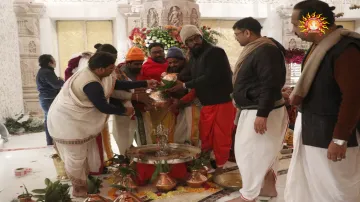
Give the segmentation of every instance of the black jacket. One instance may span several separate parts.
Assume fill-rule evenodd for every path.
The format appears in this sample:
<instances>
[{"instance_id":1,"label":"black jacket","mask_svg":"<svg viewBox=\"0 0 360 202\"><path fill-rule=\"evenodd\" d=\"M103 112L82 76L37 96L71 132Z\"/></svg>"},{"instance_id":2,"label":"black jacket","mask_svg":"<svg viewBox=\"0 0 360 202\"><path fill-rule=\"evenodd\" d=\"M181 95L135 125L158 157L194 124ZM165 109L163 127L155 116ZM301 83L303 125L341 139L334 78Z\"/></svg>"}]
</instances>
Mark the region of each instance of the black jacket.
<instances>
[{"instance_id":1,"label":"black jacket","mask_svg":"<svg viewBox=\"0 0 360 202\"><path fill-rule=\"evenodd\" d=\"M53 99L56 97L64 83L64 81L58 78L54 72L54 68L50 67L41 67L38 72L36 77L37 89L39 92L39 97L43 99Z\"/></svg>"},{"instance_id":2,"label":"black jacket","mask_svg":"<svg viewBox=\"0 0 360 202\"><path fill-rule=\"evenodd\" d=\"M221 48L212 45L204 41L204 42L201 54L197 55L192 54L189 63L191 70L191 74L192 80L185 83L186 88L195 88L197 98L198 98L203 106L209 105L213 105L225 103L231 101L230 95L233 89L232 84L232 73L228 59L225 51Z\"/></svg>"},{"instance_id":3,"label":"black jacket","mask_svg":"<svg viewBox=\"0 0 360 202\"><path fill-rule=\"evenodd\" d=\"M327 52L320 64L317 72L308 93L304 99L301 106L302 118L302 143L305 145L327 149L333 138L335 129L337 124L342 101L343 101L342 97L343 93L339 85L335 79L335 62L346 49L350 47L354 47L360 50L360 40L349 37L343 37L340 41L331 48ZM358 147L358 144L356 130L355 128L348 137L347 134L341 134L347 138L347 147ZM360 131L360 120L355 127ZM304 59L305 60L309 55L307 54ZM354 113L356 113L356 109L354 107ZM359 64L355 64L359 68Z\"/></svg>"},{"instance_id":4,"label":"black jacket","mask_svg":"<svg viewBox=\"0 0 360 202\"><path fill-rule=\"evenodd\" d=\"M258 111L256 116L263 117L267 117L274 107L274 103L282 98L282 94L281 92L286 80L286 68L284 59L285 51L284 47L279 43L273 39L272 40L276 43L277 47L270 45L263 45L255 50L244 60L234 85L233 97L237 105L245 108L253 105Z\"/></svg>"}]
</instances>

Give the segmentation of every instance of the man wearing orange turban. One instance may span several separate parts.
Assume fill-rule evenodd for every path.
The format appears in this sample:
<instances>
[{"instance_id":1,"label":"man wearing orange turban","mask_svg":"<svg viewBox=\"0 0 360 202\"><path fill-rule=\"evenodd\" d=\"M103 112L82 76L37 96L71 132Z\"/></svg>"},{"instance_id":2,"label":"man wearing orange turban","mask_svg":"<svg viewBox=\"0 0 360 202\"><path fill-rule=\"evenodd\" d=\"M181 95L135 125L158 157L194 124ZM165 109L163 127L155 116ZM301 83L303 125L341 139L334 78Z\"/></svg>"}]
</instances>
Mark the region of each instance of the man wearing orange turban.
<instances>
[{"instance_id":1,"label":"man wearing orange turban","mask_svg":"<svg viewBox=\"0 0 360 202\"><path fill-rule=\"evenodd\" d=\"M145 109L151 107L151 100L145 92L145 88L141 90L133 91L117 91L117 93L121 93L121 95L115 95L116 98L111 98L111 103L117 105L123 105L127 107L134 107L135 111L135 116L131 117L121 116L114 116L113 127L113 135L116 142L118 146L120 154L124 154L127 149L131 147L134 137L138 145L152 144L152 141L150 137L152 125L150 115ZM118 80L124 80L135 81L140 73L145 57L144 53L141 49L136 47L131 47L126 56L126 63L120 63L115 70Z\"/></svg>"}]
</instances>

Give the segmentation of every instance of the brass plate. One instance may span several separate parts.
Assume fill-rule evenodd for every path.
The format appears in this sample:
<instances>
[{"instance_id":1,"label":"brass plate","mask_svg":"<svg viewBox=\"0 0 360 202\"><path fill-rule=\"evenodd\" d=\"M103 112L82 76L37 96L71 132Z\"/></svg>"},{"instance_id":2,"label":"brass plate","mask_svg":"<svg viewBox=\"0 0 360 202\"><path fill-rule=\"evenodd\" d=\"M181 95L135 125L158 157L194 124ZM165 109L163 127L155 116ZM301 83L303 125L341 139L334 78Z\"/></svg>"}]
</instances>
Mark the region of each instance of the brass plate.
<instances>
[{"instance_id":1,"label":"brass plate","mask_svg":"<svg viewBox=\"0 0 360 202\"><path fill-rule=\"evenodd\" d=\"M214 182L222 187L227 188L225 189L239 190L242 186L242 181L241 176L239 170L235 170L233 171L228 172L215 176L214 178Z\"/></svg>"},{"instance_id":2,"label":"brass plate","mask_svg":"<svg viewBox=\"0 0 360 202\"><path fill-rule=\"evenodd\" d=\"M158 157L157 158L156 153L160 147L156 144L146 145L137 147L129 148L131 149L127 150L126 155L131 159L136 162L148 164L154 164L158 161L165 160L169 164L173 164L182 163L194 160L195 159L200 155L201 149L190 145L171 143L169 145L168 143L169 149L169 154L168 156Z\"/></svg>"}]
</instances>

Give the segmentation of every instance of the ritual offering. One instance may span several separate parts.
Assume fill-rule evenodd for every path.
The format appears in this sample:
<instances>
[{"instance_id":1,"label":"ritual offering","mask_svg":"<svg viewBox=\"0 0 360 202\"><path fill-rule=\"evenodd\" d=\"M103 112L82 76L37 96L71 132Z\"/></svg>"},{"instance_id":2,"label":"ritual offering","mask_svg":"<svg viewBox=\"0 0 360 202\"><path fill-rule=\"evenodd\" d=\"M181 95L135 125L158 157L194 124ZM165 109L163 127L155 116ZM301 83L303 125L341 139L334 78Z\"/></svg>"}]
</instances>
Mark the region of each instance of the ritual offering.
<instances>
[{"instance_id":1,"label":"ritual offering","mask_svg":"<svg viewBox=\"0 0 360 202\"><path fill-rule=\"evenodd\" d=\"M168 74L164 73L161 81L161 85L154 91L148 91L150 95L149 96L150 98L154 100L156 105L161 107L165 103L170 99L170 96L164 91L171 88L175 86L176 84L177 78L177 74L173 73Z\"/></svg>"},{"instance_id":2,"label":"ritual offering","mask_svg":"<svg viewBox=\"0 0 360 202\"><path fill-rule=\"evenodd\" d=\"M157 140L157 144L152 144L135 147L131 148L126 151L126 155L133 161L140 163L151 164L156 164L161 161L165 161L169 164L175 164L188 162L193 160L200 156L201 151L200 148L194 146L182 144L172 143L168 143L168 132L161 124L157 127L156 134Z\"/></svg>"},{"instance_id":3,"label":"ritual offering","mask_svg":"<svg viewBox=\"0 0 360 202\"><path fill-rule=\"evenodd\" d=\"M199 188L208 180L206 176L202 174L199 170L193 170L192 169L191 176L187 181L187 185L190 187L195 188Z\"/></svg>"},{"instance_id":4,"label":"ritual offering","mask_svg":"<svg viewBox=\"0 0 360 202\"><path fill-rule=\"evenodd\" d=\"M142 200L134 194L132 193L130 188L119 185L111 185L111 187L115 188L119 190L120 190L120 195L113 201L116 202L142 202Z\"/></svg>"},{"instance_id":5,"label":"ritual offering","mask_svg":"<svg viewBox=\"0 0 360 202\"><path fill-rule=\"evenodd\" d=\"M85 200L84 202L111 202L110 200L105 198L100 195L100 189L102 182L103 181L98 178L96 178L90 175L87 180L88 196Z\"/></svg>"}]
</instances>

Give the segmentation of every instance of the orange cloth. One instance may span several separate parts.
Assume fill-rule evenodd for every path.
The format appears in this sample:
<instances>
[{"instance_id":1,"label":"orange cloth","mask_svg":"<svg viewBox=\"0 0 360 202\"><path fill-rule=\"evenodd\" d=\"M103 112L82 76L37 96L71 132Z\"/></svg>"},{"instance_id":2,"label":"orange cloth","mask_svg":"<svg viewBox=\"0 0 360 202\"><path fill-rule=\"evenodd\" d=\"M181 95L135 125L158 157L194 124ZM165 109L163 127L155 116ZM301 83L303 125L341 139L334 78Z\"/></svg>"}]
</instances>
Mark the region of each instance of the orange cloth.
<instances>
[{"instance_id":1,"label":"orange cloth","mask_svg":"<svg viewBox=\"0 0 360 202\"><path fill-rule=\"evenodd\" d=\"M143 61L145 60L145 56L144 52L139 48L137 47L134 47L130 48L126 56L126 61Z\"/></svg>"},{"instance_id":2,"label":"orange cloth","mask_svg":"<svg viewBox=\"0 0 360 202\"><path fill-rule=\"evenodd\" d=\"M231 147L232 145L232 134L234 126L234 122L236 111L231 101L226 103L206 106L202 107L200 116L199 129L201 142L201 146L203 151L213 150L217 166L222 166L228 161Z\"/></svg>"}]
</instances>

